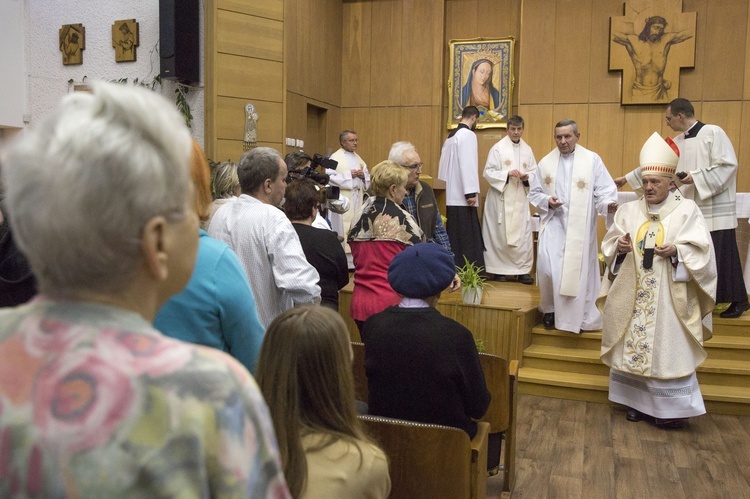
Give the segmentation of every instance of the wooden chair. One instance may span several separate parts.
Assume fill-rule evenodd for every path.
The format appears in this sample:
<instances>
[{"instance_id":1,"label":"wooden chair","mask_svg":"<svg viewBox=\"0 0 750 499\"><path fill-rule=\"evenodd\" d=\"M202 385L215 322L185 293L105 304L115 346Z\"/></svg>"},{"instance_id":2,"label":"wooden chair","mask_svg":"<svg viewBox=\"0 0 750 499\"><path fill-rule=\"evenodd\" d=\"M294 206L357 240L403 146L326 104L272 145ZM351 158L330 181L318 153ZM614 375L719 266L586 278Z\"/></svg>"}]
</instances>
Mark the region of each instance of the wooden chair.
<instances>
[{"instance_id":1,"label":"wooden chair","mask_svg":"<svg viewBox=\"0 0 750 499\"><path fill-rule=\"evenodd\" d=\"M486 498L487 482L486 464L489 423L479 422L477 435L471 441L463 430L451 427L413 422L382 417L364 415L359 417L368 433L380 446L388 457L392 487L390 497L396 499L432 499L436 498L455 499L475 498L482 499Z\"/></svg>"},{"instance_id":2,"label":"wooden chair","mask_svg":"<svg viewBox=\"0 0 750 499\"><path fill-rule=\"evenodd\" d=\"M486 413L480 420L490 424L490 434L499 433L504 441L504 444L500 468L504 473L502 497L510 497L513 488L515 476L515 437L516 401L516 384L518 365L518 361L514 360L510 362L498 356L481 352L479 356L486 383L492 398L490 405Z\"/></svg>"}]
</instances>

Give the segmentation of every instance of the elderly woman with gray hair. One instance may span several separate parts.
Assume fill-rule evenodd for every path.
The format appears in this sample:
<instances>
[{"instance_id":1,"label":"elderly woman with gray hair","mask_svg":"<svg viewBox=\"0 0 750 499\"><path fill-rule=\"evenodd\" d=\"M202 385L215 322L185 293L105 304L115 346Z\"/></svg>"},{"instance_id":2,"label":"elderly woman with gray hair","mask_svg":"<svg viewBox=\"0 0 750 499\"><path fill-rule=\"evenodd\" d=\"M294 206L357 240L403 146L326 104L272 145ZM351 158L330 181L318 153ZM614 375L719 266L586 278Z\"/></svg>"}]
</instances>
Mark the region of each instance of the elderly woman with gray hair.
<instances>
[{"instance_id":1,"label":"elderly woman with gray hair","mask_svg":"<svg viewBox=\"0 0 750 499\"><path fill-rule=\"evenodd\" d=\"M92 93L69 94L51 117L5 150L1 160L6 192L5 206L20 248L24 251L38 280L40 295L25 305L0 311L0 451L5 479L0 481L0 496L70 497L265 496L288 497L268 410L251 376L234 359L219 351L166 338L149 324L160 306L189 282L198 246L198 221L194 209L188 168L191 148L190 136L174 106L156 94L139 88L95 83Z\"/></svg>"}]
</instances>

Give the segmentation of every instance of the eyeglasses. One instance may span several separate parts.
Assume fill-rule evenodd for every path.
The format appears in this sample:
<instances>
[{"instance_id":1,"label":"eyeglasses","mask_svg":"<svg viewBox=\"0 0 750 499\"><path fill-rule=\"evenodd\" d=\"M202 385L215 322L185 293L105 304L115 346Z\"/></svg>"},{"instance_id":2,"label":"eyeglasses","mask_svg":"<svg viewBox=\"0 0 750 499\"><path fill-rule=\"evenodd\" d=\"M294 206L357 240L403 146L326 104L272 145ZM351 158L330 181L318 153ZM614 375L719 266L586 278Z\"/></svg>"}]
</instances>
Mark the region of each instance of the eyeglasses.
<instances>
[{"instance_id":1,"label":"eyeglasses","mask_svg":"<svg viewBox=\"0 0 750 499\"><path fill-rule=\"evenodd\" d=\"M422 162L411 165L400 165L403 167L411 170L414 171L420 170L423 166L423 164Z\"/></svg>"},{"instance_id":2,"label":"eyeglasses","mask_svg":"<svg viewBox=\"0 0 750 499\"><path fill-rule=\"evenodd\" d=\"M680 115L673 115L669 116L665 116L666 123L668 124L670 123L672 119L676 118Z\"/></svg>"}]
</instances>

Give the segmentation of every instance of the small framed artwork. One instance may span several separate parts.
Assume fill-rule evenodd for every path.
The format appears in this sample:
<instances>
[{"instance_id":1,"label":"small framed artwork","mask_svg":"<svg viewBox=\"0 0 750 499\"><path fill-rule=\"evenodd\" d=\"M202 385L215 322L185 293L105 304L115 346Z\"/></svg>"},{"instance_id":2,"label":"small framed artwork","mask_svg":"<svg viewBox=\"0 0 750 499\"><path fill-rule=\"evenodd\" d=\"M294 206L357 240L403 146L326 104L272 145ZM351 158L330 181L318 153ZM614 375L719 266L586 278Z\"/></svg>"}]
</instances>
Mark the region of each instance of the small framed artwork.
<instances>
[{"instance_id":1,"label":"small framed artwork","mask_svg":"<svg viewBox=\"0 0 750 499\"><path fill-rule=\"evenodd\" d=\"M139 26L135 19L128 19L126 20L119 20L114 22L111 28L112 34L112 45L115 50L115 58L116 62L127 62L136 61L136 48L139 44Z\"/></svg>"},{"instance_id":2,"label":"small framed artwork","mask_svg":"<svg viewBox=\"0 0 750 499\"><path fill-rule=\"evenodd\" d=\"M80 24L73 24L63 25L59 31L59 46L62 53L62 60L64 65L78 65L82 64L82 52L85 48L85 28Z\"/></svg>"},{"instance_id":3,"label":"small framed artwork","mask_svg":"<svg viewBox=\"0 0 750 499\"><path fill-rule=\"evenodd\" d=\"M449 101L449 118L447 126L450 130L458 125L463 108L470 105L476 106L480 113L476 128L505 128L512 108L514 37L497 39L450 40L449 45L450 54Z\"/></svg>"}]
</instances>

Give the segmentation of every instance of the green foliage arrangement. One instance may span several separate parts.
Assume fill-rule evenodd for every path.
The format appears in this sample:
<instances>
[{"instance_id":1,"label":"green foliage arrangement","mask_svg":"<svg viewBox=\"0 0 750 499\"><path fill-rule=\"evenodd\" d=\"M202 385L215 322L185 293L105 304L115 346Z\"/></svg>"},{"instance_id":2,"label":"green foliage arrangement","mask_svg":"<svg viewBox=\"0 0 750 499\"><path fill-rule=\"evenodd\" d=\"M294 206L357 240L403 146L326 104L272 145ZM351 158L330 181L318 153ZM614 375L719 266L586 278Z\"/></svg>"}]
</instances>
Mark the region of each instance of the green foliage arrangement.
<instances>
[{"instance_id":1,"label":"green foliage arrangement","mask_svg":"<svg viewBox=\"0 0 750 499\"><path fill-rule=\"evenodd\" d=\"M477 265L473 262L468 261L467 257L464 255L464 265L456 268L456 272L461 281L462 288L474 293L475 299L478 295L478 290L482 290L487 284L486 279L484 276L485 271L484 267Z\"/></svg>"}]
</instances>

